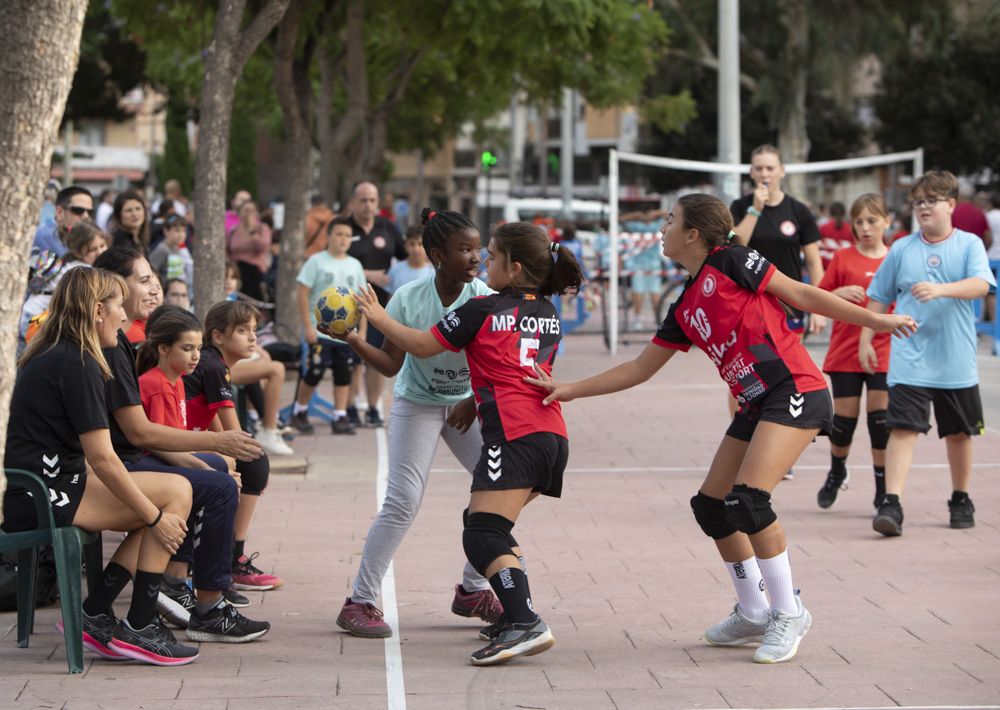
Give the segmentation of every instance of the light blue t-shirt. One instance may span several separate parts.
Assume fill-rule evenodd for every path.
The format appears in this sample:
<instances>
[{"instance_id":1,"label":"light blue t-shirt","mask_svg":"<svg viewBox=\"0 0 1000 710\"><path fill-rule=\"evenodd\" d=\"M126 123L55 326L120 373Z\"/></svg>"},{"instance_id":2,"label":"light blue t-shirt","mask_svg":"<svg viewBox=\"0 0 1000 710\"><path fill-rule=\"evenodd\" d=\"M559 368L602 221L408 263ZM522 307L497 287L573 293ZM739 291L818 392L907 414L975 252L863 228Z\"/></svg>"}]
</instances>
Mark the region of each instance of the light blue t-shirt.
<instances>
[{"instance_id":1,"label":"light blue t-shirt","mask_svg":"<svg viewBox=\"0 0 1000 710\"><path fill-rule=\"evenodd\" d=\"M877 271L867 291L869 298L884 304L895 304L895 312L913 317L918 325L918 331L908 338L893 338L887 379L889 385L901 384L946 389L959 389L974 386L979 382L976 355L976 334L973 302L965 299L938 298L922 303L911 294L911 287L918 282L949 283L973 277L981 278L992 285L996 285L982 241L972 233L956 230L947 239L934 243L926 242L919 231L895 242Z\"/></svg>"},{"instance_id":2,"label":"light blue t-shirt","mask_svg":"<svg viewBox=\"0 0 1000 710\"><path fill-rule=\"evenodd\" d=\"M430 358L416 358L408 353L395 380L394 395L419 404L446 406L456 404L471 395L470 373L464 352L454 353L447 350ZM474 279L464 287L459 297L452 304L442 305L435 284L434 276L405 284L391 298L387 306L387 312L392 318L406 326L420 330L428 330L435 325L448 313L462 305L472 298L493 293L491 289L478 279Z\"/></svg>"},{"instance_id":3,"label":"light blue t-shirt","mask_svg":"<svg viewBox=\"0 0 1000 710\"><path fill-rule=\"evenodd\" d=\"M388 273L389 283L386 288L389 293L393 293L407 283L435 275L435 269L429 262L422 267L416 268L409 265L408 261L401 261L394 264L390 269Z\"/></svg>"},{"instance_id":4,"label":"light blue t-shirt","mask_svg":"<svg viewBox=\"0 0 1000 710\"><path fill-rule=\"evenodd\" d=\"M325 251L311 255L303 265L297 277L297 282L310 289L309 296L309 316L311 324L315 328L316 324L313 307L324 290L331 286L340 286L353 291L366 285L364 270L359 260L349 256L335 258ZM350 347L343 342L318 333L318 338L346 347Z\"/></svg>"}]
</instances>

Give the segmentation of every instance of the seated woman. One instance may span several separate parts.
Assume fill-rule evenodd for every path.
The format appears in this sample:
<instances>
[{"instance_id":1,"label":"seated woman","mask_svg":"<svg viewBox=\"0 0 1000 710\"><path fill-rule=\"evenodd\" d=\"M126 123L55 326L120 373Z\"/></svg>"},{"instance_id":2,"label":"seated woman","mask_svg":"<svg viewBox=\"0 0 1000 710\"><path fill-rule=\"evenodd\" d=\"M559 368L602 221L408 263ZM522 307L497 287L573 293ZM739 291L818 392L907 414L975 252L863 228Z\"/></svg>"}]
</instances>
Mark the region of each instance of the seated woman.
<instances>
[{"instance_id":1,"label":"seated woman","mask_svg":"<svg viewBox=\"0 0 1000 710\"><path fill-rule=\"evenodd\" d=\"M181 645L156 617L155 604L162 576L170 557L184 540L192 501L192 486L181 476L126 471L112 447L104 383L112 376L101 348L114 346L124 315L125 282L120 277L95 269L72 269L62 278L50 303L50 315L17 364L20 371L13 392L4 466L25 469L44 477L50 491L55 522L59 526L74 525L90 531L116 530L129 532L105 569L100 587L82 603L85 646L107 658L122 660L130 658L158 665L182 665L197 659L198 648ZM33 502L24 489L10 487L3 498L5 531L29 530L37 524ZM135 570L132 602L126 619L116 620L110 605L132 577L130 570Z\"/></svg>"}]
</instances>

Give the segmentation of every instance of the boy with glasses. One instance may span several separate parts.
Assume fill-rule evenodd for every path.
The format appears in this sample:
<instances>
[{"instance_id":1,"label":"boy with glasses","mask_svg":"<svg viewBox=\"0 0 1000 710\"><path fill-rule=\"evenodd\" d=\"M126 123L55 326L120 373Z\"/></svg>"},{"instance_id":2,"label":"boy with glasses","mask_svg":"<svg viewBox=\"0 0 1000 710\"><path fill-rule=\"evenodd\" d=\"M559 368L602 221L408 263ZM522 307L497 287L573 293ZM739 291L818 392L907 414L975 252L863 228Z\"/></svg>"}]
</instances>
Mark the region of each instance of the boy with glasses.
<instances>
[{"instance_id":1,"label":"boy with glasses","mask_svg":"<svg viewBox=\"0 0 1000 710\"><path fill-rule=\"evenodd\" d=\"M94 211L93 197L89 190L79 186L72 185L61 190L57 195L55 210L55 223L49 222L43 224L37 229L32 248L33 254L49 251L62 258L66 253L65 237L76 224L85 219L92 219Z\"/></svg>"},{"instance_id":2,"label":"boy with glasses","mask_svg":"<svg viewBox=\"0 0 1000 710\"><path fill-rule=\"evenodd\" d=\"M901 536L903 516L900 500L910 468L917 436L930 430L930 412L932 403L939 436L945 439L954 490L949 504L951 528L973 528L975 509L968 494L972 463L972 436L984 432L984 419L978 384L975 319L973 301L983 298L996 283L982 242L976 235L953 228L952 215L957 204L958 184L956 177L948 171L930 171L918 179L911 190L912 205L920 230L895 242L868 287L869 309L884 314L895 301L896 311L910 314L921 327L912 338L893 340L888 371L889 399L886 425L891 431L886 451L886 496L876 512L872 528L885 536ZM877 362L870 329L862 329L858 352L863 369L873 373Z\"/></svg>"}]
</instances>

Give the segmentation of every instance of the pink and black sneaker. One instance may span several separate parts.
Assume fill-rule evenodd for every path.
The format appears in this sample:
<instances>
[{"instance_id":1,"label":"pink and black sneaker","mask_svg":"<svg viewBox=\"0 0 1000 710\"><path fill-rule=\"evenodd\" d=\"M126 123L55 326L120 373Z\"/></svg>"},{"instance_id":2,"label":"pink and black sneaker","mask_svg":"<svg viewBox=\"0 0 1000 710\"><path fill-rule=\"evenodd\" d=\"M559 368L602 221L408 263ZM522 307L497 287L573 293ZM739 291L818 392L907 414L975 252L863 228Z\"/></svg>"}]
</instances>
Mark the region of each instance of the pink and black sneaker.
<instances>
[{"instance_id":1,"label":"pink and black sneaker","mask_svg":"<svg viewBox=\"0 0 1000 710\"><path fill-rule=\"evenodd\" d=\"M178 643L173 633L162 624L157 617L150 624L139 630L134 629L127 620L120 620L115 628L109 647L114 651L135 660L159 666L176 666L189 664L199 657L199 649Z\"/></svg>"},{"instance_id":2,"label":"pink and black sneaker","mask_svg":"<svg viewBox=\"0 0 1000 710\"><path fill-rule=\"evenodd\" d=\"M336 621L337 625L344 629L354 636L364 638L387 638L392 636L392 629L383 619L382 611L370 603L355 603L348 597Z\"/></svg>"},{"instance_id":3,"label":"pink and black sneaker","mask_svg":"<svg viewBox=\"0 0 1000 710\"><path fill-rule=\"evenodd\" d=\"M107 660L116 661L124 661L131 660L126 656L121 654L109 647L114 629L118 622L112 613L103 613L91 616L82 610L82 625L83 629L82 638L84 648L93 652ZM58 621L55 626L60 634L64 633L63 621Z\"/></svg>"},{"instance_id":4,"label":"pink and black sneaker","mask_svg":"<svg viewBox=\"0 0 1000 710\"><path fill-rule=\"evenodd\" d=\"M477 617L489 623L497 623L502 617L504 608L491 589L480 590L467 593L459 583L455 588L455 594L451 609L453 613L465 617Z\"/></svg>"},{"instance_id":5,"label":"pink and black sneaker","mask_svg":"<svg viewBox=\"0 0 1000 710\"><path fill-rule=\"evenodd\" d=\"M283 579L275 575L265 573L252 563L260 554L255 552L250 556L243 555L233 565L232 572L233 588L238 590L263 591L280 588L284 583Z\"/></svg>"}]
</instances>

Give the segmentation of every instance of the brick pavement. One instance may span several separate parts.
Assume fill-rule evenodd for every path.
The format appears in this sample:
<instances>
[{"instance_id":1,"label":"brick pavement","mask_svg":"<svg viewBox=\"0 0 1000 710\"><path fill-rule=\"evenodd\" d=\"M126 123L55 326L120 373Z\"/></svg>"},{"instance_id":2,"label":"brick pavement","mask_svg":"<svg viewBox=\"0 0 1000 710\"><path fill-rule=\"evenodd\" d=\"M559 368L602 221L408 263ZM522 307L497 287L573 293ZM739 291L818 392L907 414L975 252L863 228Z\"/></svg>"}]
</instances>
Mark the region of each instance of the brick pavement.
<instances>
[{"instance_id":1,"label":"brick pavement","mask_svg":"<svg viewBox=\"0 0 1000 710\"><path fill-rule=\"evenodd\" d=\"M451 591L461 569L460 512L467 498L468 478L447 451L440 452L422 510L394 563L407 708L596 708L879 707L926 705L1000 705L1000 486L1000 435L994 430L977 440L973 495L978 507L976 528L958 532L947 528L948 479L943 444L922 437L904 503L907 515L903 538L885 540L870 530L872 488L863 426L851 462L853 484L830 511L819 511L814 502L828 459L825 440L803 454L795 480L779 485L774 502L789 535L793 573L815 621L795 660L775 667L754 665L749 650L713 648L700 641L703 628L725 616L734 601L731 586L710 541L701 535L687 507L725 426L724 391L706 357L694 353L675 358L653 381L629 393L566 405L572 448L563 499L536 501L523 515L515 533L528 554L534 602L558 638L552 651L498 668L477 669L465 664L466 655L480 646L476 623L450 614ZM261 504L248 546L288 582L278 591L253 594L249 614L272 620L273 630L263 641L239 646L205 645L200 662L173 670L89 660L84 676L68 677L55 608L40 610L30 649L16 649L13 614L0 614L0 708L250 708L385 708L387 700L384 642L349 638L334 625L375 510L376 433L365 430L352 439L323 433L295 441L296 453L309 457L309 474L276 476ZM572 337L556 372L565 379L595 372L611 363L595 336Z\"/></svg>"}]
</instances>

